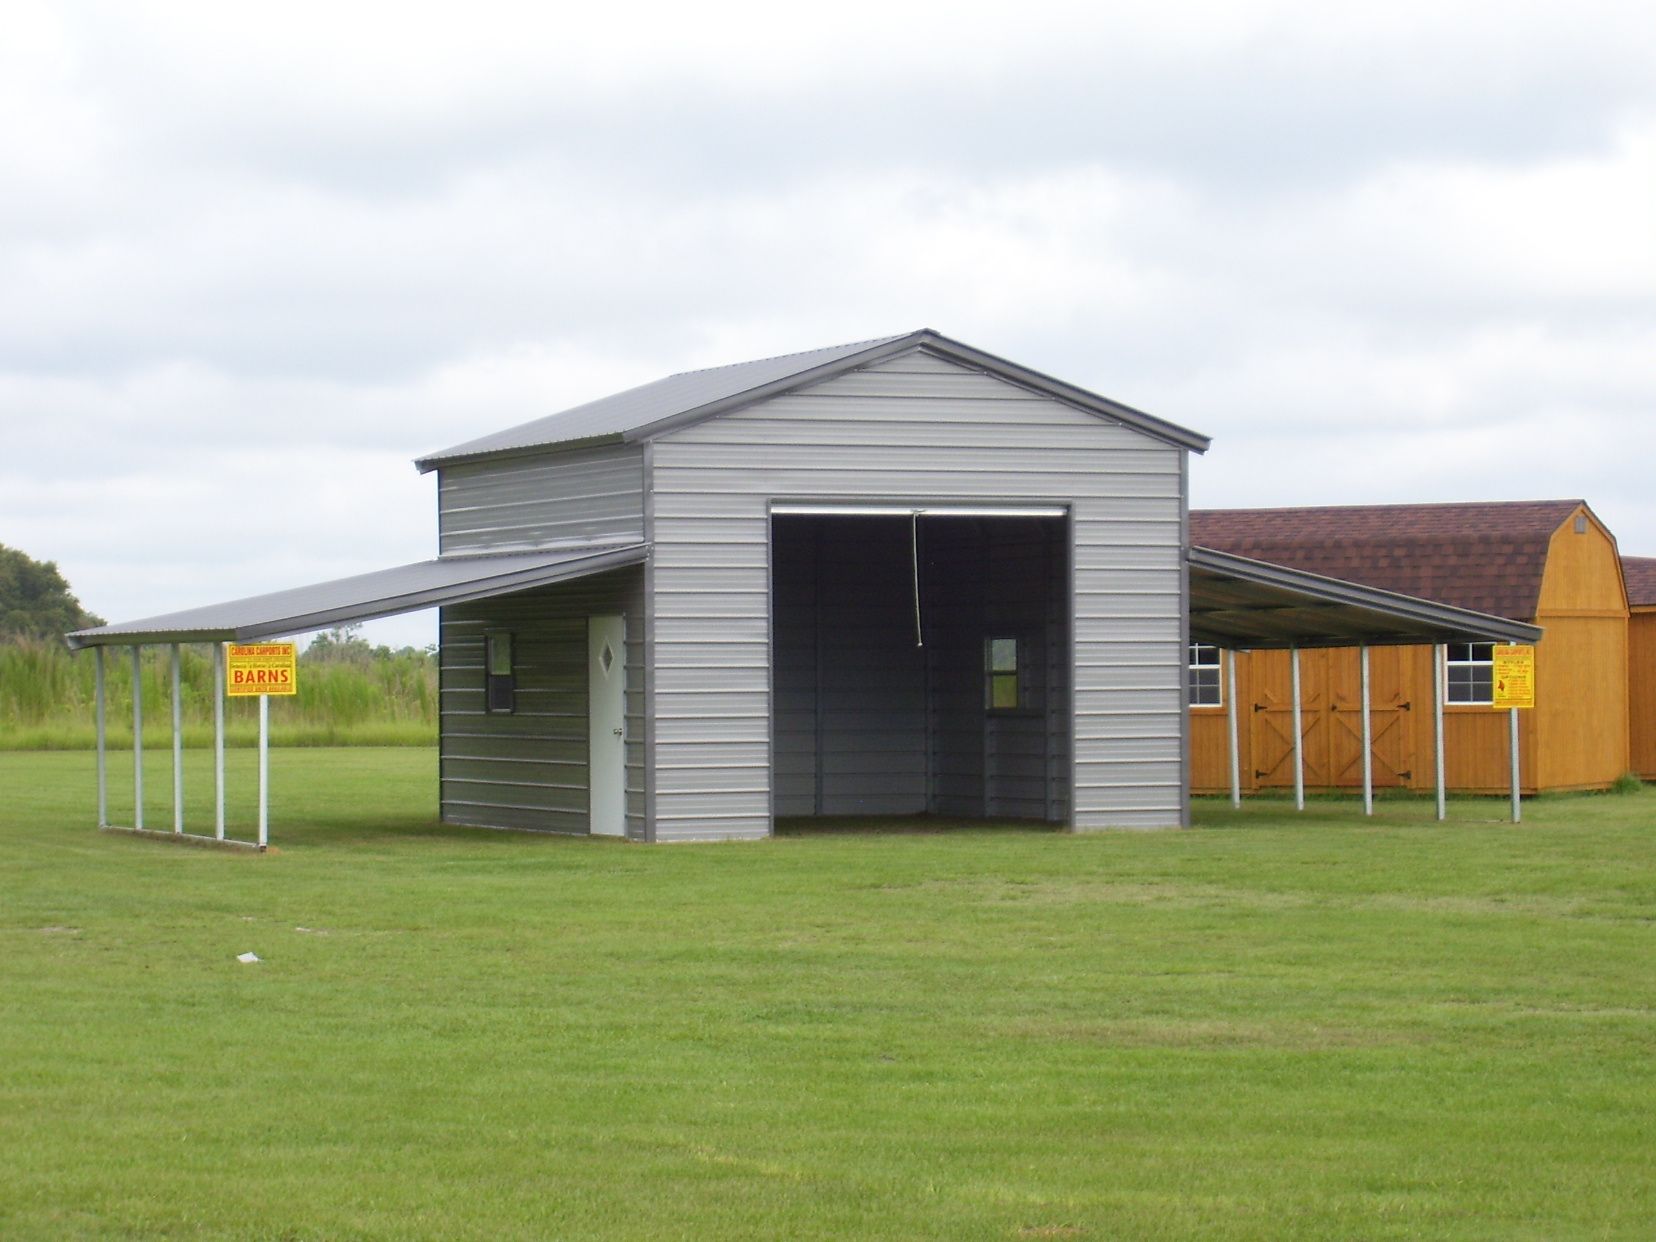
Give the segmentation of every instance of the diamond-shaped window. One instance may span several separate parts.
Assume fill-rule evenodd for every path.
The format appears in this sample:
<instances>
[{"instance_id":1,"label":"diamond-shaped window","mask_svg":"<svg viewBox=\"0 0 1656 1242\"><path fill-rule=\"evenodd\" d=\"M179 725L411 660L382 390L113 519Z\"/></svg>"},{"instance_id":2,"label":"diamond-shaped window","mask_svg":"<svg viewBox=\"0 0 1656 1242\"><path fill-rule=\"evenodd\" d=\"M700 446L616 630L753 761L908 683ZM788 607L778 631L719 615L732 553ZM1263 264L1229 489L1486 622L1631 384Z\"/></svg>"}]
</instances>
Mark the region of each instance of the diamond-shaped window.
<instances>
[{"instance_id":1,"label":"diamond-shaped window","mask_svg":"<svg viewBox=\"0 0 1656 1242\"><path fill-rule=\"evenodd\" d=\"M604 673L608 675L613 665L615 657L614 652L610 644L606 641L600 654L599 659L601 665Z\"/></svg>"}]
</instances>

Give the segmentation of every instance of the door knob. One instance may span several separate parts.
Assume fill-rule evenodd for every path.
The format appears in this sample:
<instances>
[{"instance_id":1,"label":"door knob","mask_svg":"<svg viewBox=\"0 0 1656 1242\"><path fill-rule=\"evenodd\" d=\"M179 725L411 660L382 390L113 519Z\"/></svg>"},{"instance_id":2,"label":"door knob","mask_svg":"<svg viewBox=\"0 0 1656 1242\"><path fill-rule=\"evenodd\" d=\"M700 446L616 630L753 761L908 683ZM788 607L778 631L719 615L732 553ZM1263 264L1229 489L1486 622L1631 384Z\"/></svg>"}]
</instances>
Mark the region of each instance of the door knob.
<instances>
[{"instance_id":1,"label":"door knob","mask_svg":"<svg viewBox=\"0 0 1656 1242\"><path fill-rule=\"evenodd\" d=\"M623 736L623 728L618 727L612 730L614 735L619 738Z\"/></svg>"}]
</instances>

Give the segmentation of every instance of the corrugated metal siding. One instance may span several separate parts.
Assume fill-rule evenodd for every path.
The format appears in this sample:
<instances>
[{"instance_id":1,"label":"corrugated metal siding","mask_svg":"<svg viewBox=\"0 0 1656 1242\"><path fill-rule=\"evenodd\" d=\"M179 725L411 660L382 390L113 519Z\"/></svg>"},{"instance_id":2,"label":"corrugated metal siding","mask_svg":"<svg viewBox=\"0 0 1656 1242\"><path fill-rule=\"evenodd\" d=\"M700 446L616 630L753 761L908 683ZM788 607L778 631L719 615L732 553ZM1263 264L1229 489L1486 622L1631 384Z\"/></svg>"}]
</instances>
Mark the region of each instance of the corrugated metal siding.
<instances>
[{"instance_id":1,"label":"corrugated metal siding","mask_svg":"<svg viewBox=\"0 0 1656 1242\"><path fill-rule=\"evenodd\" d=\"M676 432L653 442L651 531L657 586L652 632L661 673L721 664L721 693L710 698L660 684L656 687L657 839L763 836L770 827L770 629L766 622L770 499L1068 503L1072 513L1075 601L1073 656L1075 783L1072 823L1081 828L1172 825L1181 822L1180 762L1185 655L1180 639L1182 450L991 377L920 355L911 355ZM1143 685L1111 688L1107 671L1137 666ZM688 771L710 768L720 773L714 789L691 790Z\"/></svg>"},{"instance_id":2,"label":"corrugated metal siding","mask_svg":"<svg viewBox=\"0 0 1656 1242\"><path fill-rule=\"evenodd\" d=\"M929 808L927 736L927 651L915 645L909 524L906 519L792 519L778 519L772 536L775 591L775 761L777 815L901 815L922 813Z\"/></svg>"},{"instance_id":3,"label":"corrugated metal siding","mask_svg":"<svg viewBox=\"0 0 1656 1242\"><path fill-rule=\"evenodd\" d=\"M628 838L644 840L644 620L642 567L633 567L547 588L446 608L441 613L441 817L451 823L583 834L588 833L587 617L621 612L627 617L626 764ZM517 679L517 710L509 715L484 712L484 634L495 628L512 632Z\"/></svg>"},{"instance_id":4,"label":"corrugated metal siding","mask_svg":"<svg viewBox=\"0 0 1656 1242\"><path fill-rule=\"evenodd\" d=\"M1017 519L981 521L923 520L921 545L927 566L923 592L929 670L934 798L931 810L944 815L1068 820L1069 687L1066 522ZM984 641L989 636L1016 637L1024 644L1026 711L998 714L985 710Z\"/></svg>"},{"instance_id":5,"label":"corrugated metal siding","mask_svg":"<svg viewBox=\"0 0 1656 1242\"><path fill-rule=\"evenodd\" d=\"M543 547L570 541L642 539L643 528L643 452L638 446L615 446L451 466L439 472L439 533L441 554Z\"/></svg>"}]
</instances>

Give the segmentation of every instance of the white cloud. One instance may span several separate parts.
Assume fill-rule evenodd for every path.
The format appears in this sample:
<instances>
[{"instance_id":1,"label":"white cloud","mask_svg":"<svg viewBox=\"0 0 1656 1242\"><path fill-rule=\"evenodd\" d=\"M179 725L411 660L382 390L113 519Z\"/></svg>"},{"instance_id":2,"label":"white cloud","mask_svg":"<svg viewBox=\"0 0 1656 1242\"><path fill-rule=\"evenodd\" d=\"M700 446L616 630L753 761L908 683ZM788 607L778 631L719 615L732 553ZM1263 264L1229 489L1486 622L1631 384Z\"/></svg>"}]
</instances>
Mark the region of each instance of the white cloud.
<instances>
[{"instance_id":1,"label":"white cloud","mask_svg":"<svg viewBox=\"0 0 1656 1242\"><path fill-rule=\"evenodd\" d=\"M630 6L623 12L522 5L14 6L0 50L0 540L59 560L90 608L133 616L429 555L434 542L431 481L414 476L410 457L677 370L928 326L1215 435L1215 449L1193 472L1198 504L1587 495L1631 550L1656 551L1656 506L1645 502L1656 258L1656 29L1629 4L1431 4L1411 2L1351 9L1314 5L1004 5ZM241 556L246 531L264 540L259 558Z\"/></svg>"}]
</instances>

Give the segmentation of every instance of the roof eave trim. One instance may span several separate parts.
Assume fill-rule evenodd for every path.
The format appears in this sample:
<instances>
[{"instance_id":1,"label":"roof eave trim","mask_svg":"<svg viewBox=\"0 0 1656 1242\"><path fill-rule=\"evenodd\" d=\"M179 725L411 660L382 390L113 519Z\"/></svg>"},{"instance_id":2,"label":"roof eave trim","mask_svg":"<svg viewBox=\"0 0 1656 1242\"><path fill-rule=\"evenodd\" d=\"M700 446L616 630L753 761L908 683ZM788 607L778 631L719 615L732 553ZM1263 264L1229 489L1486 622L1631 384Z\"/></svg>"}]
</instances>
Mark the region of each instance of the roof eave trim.
<instances>
[{"instance_id":1,"label":"roof eave trim","mask_svg":"<svg viewBox=\"0 0 1656 1242\"><path fill-rule=\"evenodd\" d=\"M576 439L555 441L540 444L449 455L441 454L415 459L413 464L418 472L423 474L457 465L543 455L626 443L628 438L619 433L608 433Z\"/></svg>"},{"instance_id":2,"label":"roof eave trim","mask_svg":"<svg viewBox=\"0 0 1656 1242\"><path fill-rule=\"evenodd\" d=\"M1392 615L1413 623L1456 631L1477 639L1530 645L1542 639L1543 627L1358 584L1201 547L1190 547L1190 565L1260 585L1300 591L1324 600Z\"/></svg>"},{"instance_id":3,"label":"roof eave trim","mask_svg":"<svg viewBox=\"0 0 1656 1242\"><path fill-rule=\"evenodd\" d=\"M1205 454L1211 443L1210 437L1043 373L932 332L926 347L943 355L990 372L1030 389L1117 421L1167 443Z\"/></svg>"},{"instance_id":4,"label":"roof eave trim","mask_svg":"<svg viewBox=\"0 0 1656 1242\"><path fill-rule=\"evenodd\" d=\"M534 588L644 562L649 546L639 543L551 566L525 569L461 584L387 596L363 606L351 605L283 617L237 627L136 630L106 633L109 627L74 632L65 636L71 651L96 646L126 646L164 643L240 642L325 629L344 623L377 619L432 607L453 605Z\"/></svg>"}]
</instances>

